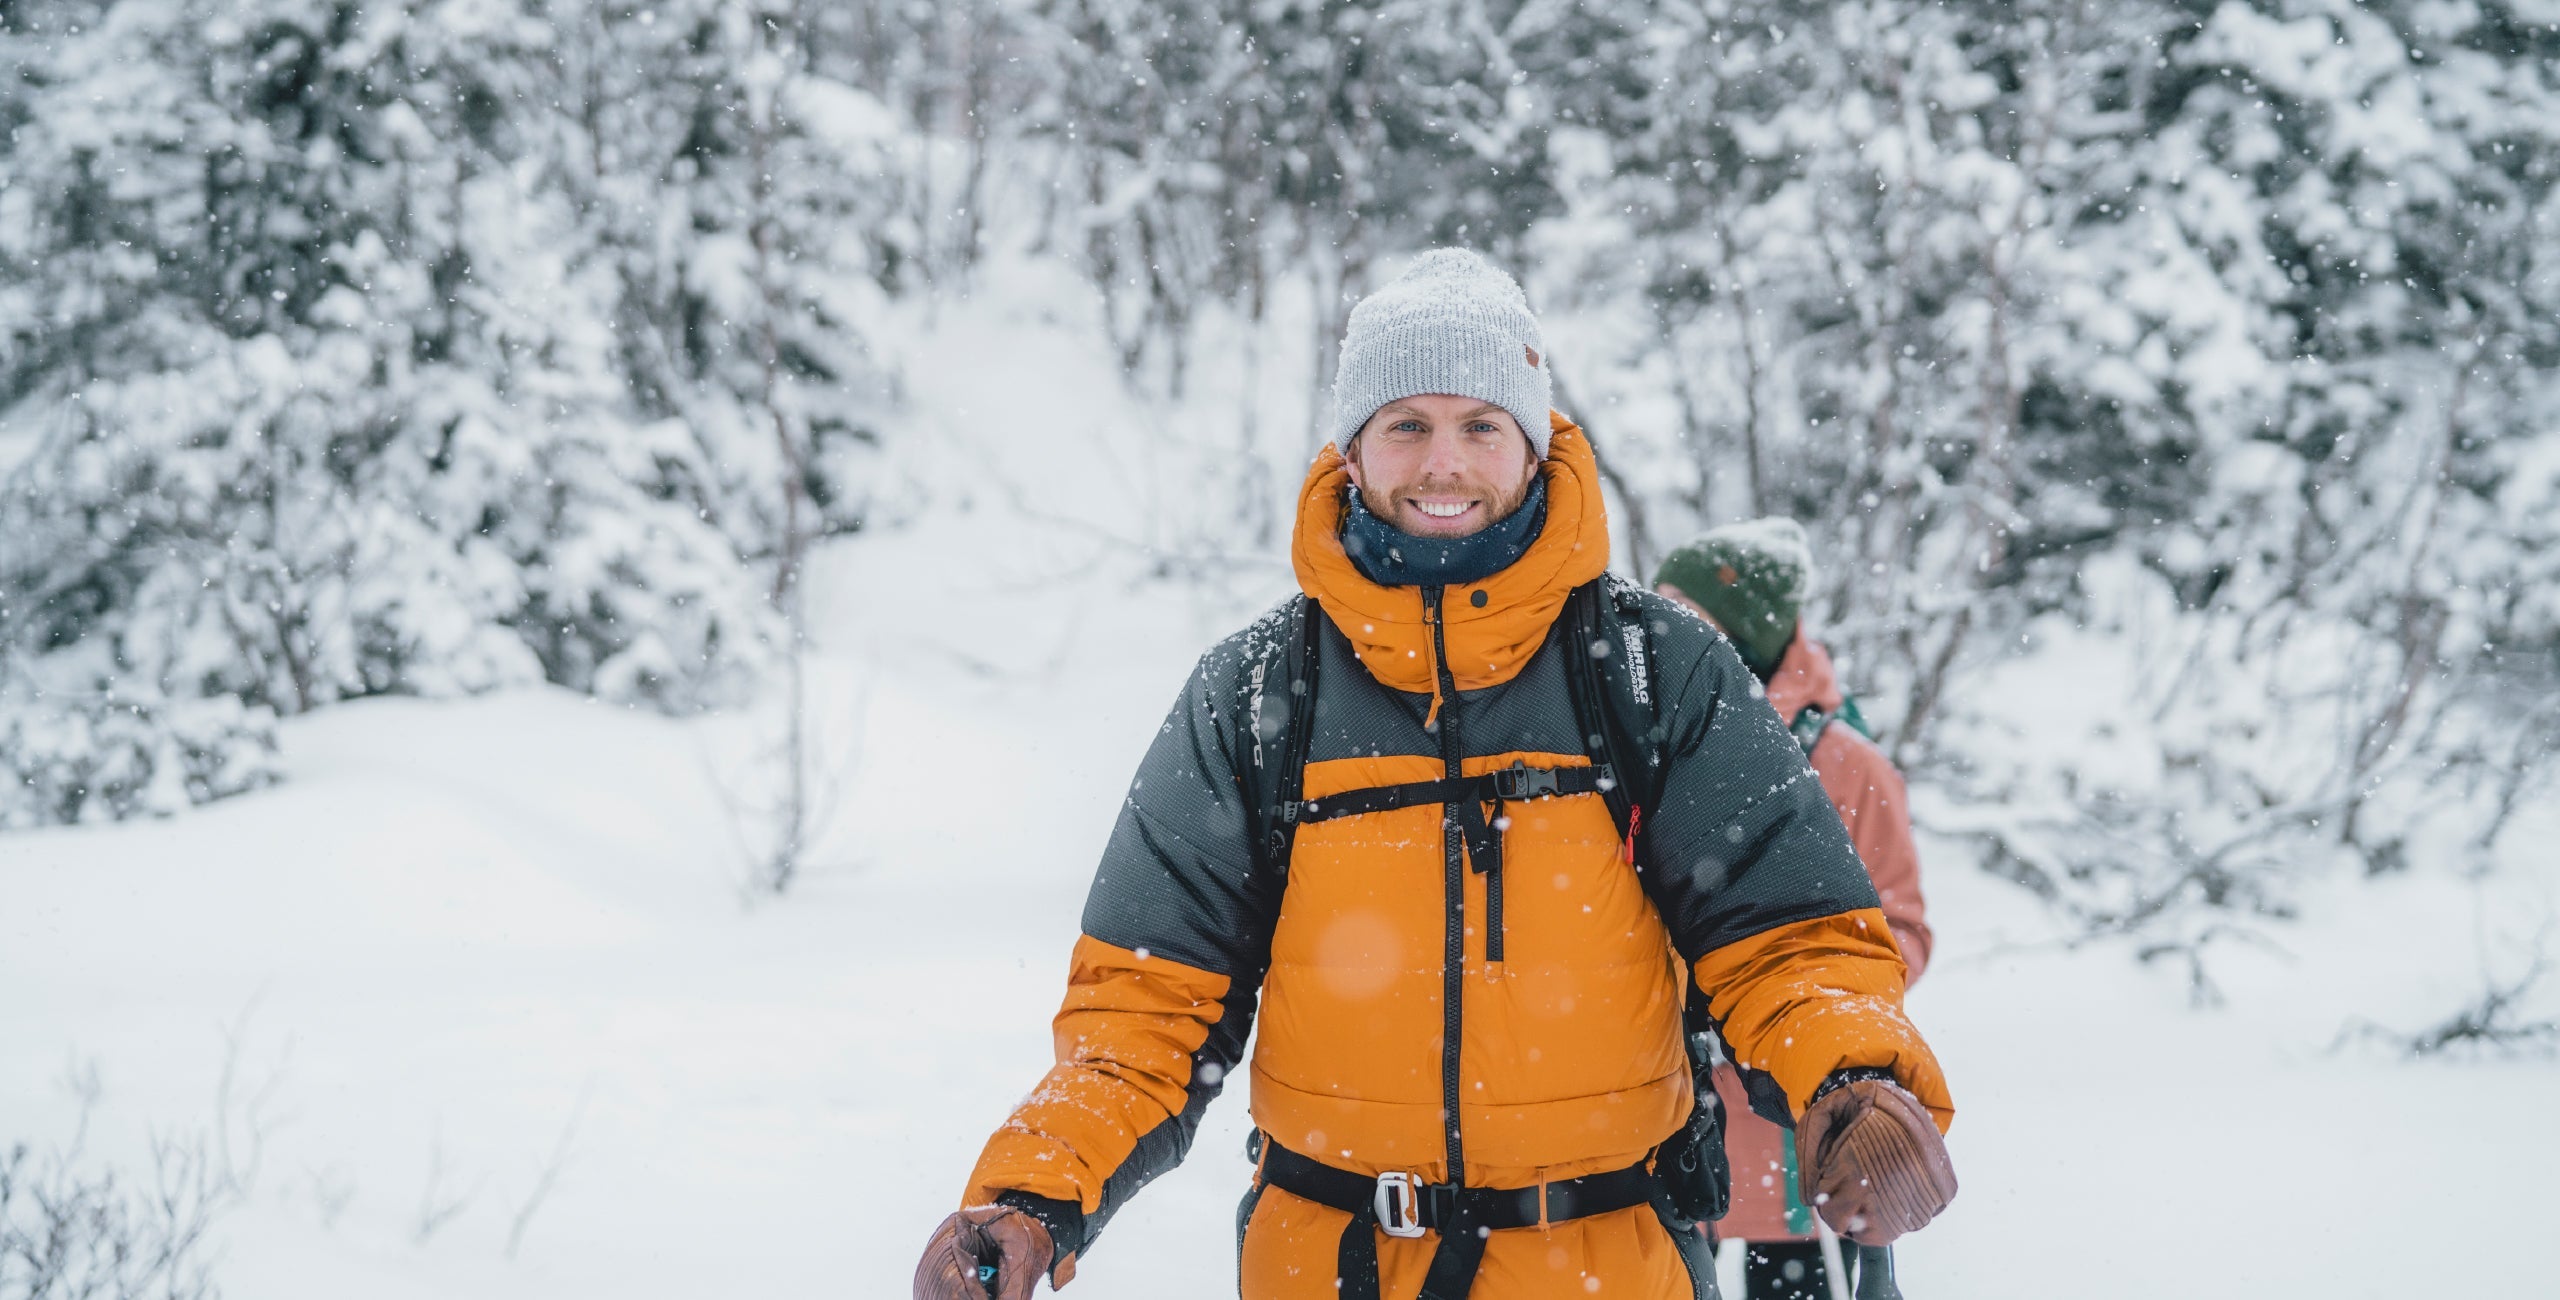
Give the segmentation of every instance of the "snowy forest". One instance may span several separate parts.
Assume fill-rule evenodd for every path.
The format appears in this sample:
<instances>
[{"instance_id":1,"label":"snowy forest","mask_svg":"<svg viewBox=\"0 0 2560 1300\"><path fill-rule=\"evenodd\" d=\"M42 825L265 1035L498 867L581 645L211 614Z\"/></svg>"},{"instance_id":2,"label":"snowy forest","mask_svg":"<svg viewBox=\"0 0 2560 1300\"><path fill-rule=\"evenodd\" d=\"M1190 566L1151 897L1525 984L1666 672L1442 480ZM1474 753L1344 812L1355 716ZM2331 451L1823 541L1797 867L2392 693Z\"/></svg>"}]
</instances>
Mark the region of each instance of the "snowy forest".
<instances>
[{"instance_id":1,"label":"snowy forest","mask_svg":"<svg viewBox=\"0 0 2560 1300\"><path fill-rule=\"evenodd\" d=\"M1817 624L1913 793L1935 890L2007 919L1970 949L2130 994L2074 1017L2289 1043L2247 1088L2351 1072L2340 1121L2456 1102L2460 1116L2550 1087L2560 1027L2560 504L2560 4L2550 0L1681 0L1253 0L7 0L0 17L0 942L0 1135L0 1298L85 1294L701 1294L711 1276L888 1296L1000 1105L1036 1079L1067 936L1117 791L1192 655L1288 590L1287 531L1351 304L1429 247L1472 246L1519 277L1546 325L1559 408L1588 429L1608 485L1615 569L1639 577L1704 526L1785 513L1813 537ZM909 1090L912 1110L830 1082L848 1149L929 1182L824 1205L832 1177L780 1155L792 1205L740 1219L795 1245L693 1243L685 1264L576 1263L582 1173L600 1241L637 1194L611 1176L617 1066L559 1066L503 1108L415 1093L348 1106L321 1025L363 1019L371 1053L399 1036L355 1009L286 1010L366 942L335 908L441 916L419 953L556 923L608 948L644 931L693 952L682 1000L742 1006L759 953L806 947L779 976L847 1053ZM467 887L422 866L369 903L352 861L285 867L326 817L447 844L463 804L394 817L330 766L379 749L438 791L495 762L521 784L571 766L602 839L491 814ZM1008 998L1004 1069L912 1063L936 1006L854 1016L830 946L926 944L962 895L1006 890L1047 909L990 924L989 975L946 953L898 967ZM1981 1239L1905 1285L1948 1296L2058 1293L1988 1276L2050 1192L1967 1171ZM26 1187L159 1245L159 1262L43 1260ZM1135 1209L1093 1294L1223 1294L1138 1251ZM450 999L526 998L569 949L541 953L450 976ZM698 862L595 914L565 898L670 845ZM933 860L979 819L1016 818L983 873L936 887ZM157 946L181 917L118 926L147 881L229 936ZM511 853L581 863L510 924ZM746 1074L783 1066L711 1010L703 1028ZM2307 1295L2232 1266L2187 1295ZM1226 1146L1192 1159L1213 1202L1244 1176ZM1221 1200L1184 1258L1230 1269ZM1065 761L1052 738L1090 711L1117 730ZM2388 1180L2497 1177L2464 1164L2383 1161ZM2540 1105L2513 1146L2560 1159L2560 1130ZM201 980L186 1016L109 1011ZM188 1192L128 1203L98 1168L153 1181ZM2162 1277L2133 1270L2083 1294L2158 1294ZM751 1198L757 1168L700 1185Z\"/></svg>"}]
</instances>

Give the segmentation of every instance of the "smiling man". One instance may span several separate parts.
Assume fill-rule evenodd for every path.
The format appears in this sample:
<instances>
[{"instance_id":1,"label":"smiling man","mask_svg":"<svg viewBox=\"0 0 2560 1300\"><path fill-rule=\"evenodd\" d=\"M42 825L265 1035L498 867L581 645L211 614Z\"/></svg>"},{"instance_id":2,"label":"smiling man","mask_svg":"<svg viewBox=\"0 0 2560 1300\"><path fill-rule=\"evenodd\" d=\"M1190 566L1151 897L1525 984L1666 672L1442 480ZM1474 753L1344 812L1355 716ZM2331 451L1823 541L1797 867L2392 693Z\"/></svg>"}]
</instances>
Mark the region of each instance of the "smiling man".
<instances>
[{"instance_id":1,"label":"smiling man","mask_svg":"<svg viewBox=\"0 0 2560 1300\"><path fill-rule=\"evenodd\" d=\"M1608 533L1594 458L1578 427L1552 412L1538 325L1517 285L1471 252L1439 249L1354 309L1338 369L1334 433L1301 490L1292 559L1303 594L1205 654L1141 765L1094 878L1055 1031L1057 1064L988 1142L954 1212L929 1240L914 1281L917 1300L1022 1300L1044 1274L1063 1286L1113 1213L1186 1153L1202 1112L1232 1072L1248 1071L1255 1171L1238 1216L1240 1289L1246 1300L1495 1300L1589 1294L1659 1300L1713 1293L1699 1158L1715 1140L1682 1032L1684 1001L1702 1004L1757 1109L1798 1132L1804 1200L1852 1239L1879 1244L1928 1223L1956 1189L1940 1133L1954 1111L1937 1063L1901 1009L1905 970L1868 877L1800 750L1726 640L1673 602L1607 578Z\"/></svg>"}]
</instances>

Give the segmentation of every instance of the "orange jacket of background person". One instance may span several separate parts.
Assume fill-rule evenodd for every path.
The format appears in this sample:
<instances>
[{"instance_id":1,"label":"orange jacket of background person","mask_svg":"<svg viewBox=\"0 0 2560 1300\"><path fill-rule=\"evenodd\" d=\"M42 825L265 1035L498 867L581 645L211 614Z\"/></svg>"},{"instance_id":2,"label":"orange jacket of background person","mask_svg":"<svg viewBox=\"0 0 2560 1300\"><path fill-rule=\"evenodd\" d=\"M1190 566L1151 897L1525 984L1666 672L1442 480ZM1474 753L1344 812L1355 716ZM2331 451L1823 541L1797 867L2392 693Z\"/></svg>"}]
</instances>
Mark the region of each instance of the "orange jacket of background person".
<instances>
[{"instance_id":1,"label":"orange jacket of background person","mask_svg":"<svg viewBox=\"0 0 2560 1300\"><path fill-rule=\"evenodd\" d=\"M1911 981L1916 982L1929 960L1933 939L1927 925L1904 781L1877 745L1845 724L1825 727L1811 754L1811 764L1873 880ZM1761 1242L1811 1239L1813 1231L1809 1216L1789 1224L1787 1191L1793 1174L1786 1166L1785 1131L1749 1110L1738 1074L1729 1066L1717 1070L1716 1083L1727 1110L1727 1144L1734 1180L1733 1209L1716 1225L1719 1236ZM1799 632L1767 687L1769 701L1780 718L1792 721L1807 705L1837 714L1844 698L1826 648Z\"/></svg>"},{"instance_id":2,"label":"orange jacket of background person","mask_svg":"<svg viewBox=\"0 0 2560 1300\"><path fill-rule=\"evenodd\" d=\"M1935 1058L1901 1011L1904 965L1875 892L1796 746L1729 645L1667 601L1645 592L1667 761L1659 806L1642 810L1651 870L1630 863L1602 796L1586 792L1504 805L1498 871L1475 861L1435 804L1301 823L1283 873L1256 869L1238 757L1258 743L1261 694L1242 702L1267 618L1205 654L1138 771L1089 895L1054 1033L1058 1063L990 1138L962 1200L1018 1206L1049 1224L1062 1272L1132 1194L1184 1156L1203 1109L1229 1076L1245 1078L1254 1120L1270 1141L1367 1179L1389 1171L1489 1188L1526 1188L1639 1164L1682 1125L1694 1097L1680 1027L1687 984L1702 990L1762 1101L1801 1116L1816 1088L1842 1068L1885 1068L1946 1126L1953 1106ZM1602 579L1610 548L1595 460L1577 428L1556 418L1543 529L1519 560L1482 581L1443 589L1378 586L1347 559L1339 533L1349 479L1336 451L1321 453L1302 491L1292 555L1301 587L1323 613L1305 797L1531 765L1558 770L1590 763L1567 693L1559 616L1572 589ZM1690 1264L1652 1206L1489 1234L1470 1300L1586 1295L1666 1300L1693 1295ZM1250 1300L1333 1300L1347 1215L1257 1180L1240 1215L1242 1292ZM1415 1296L1436 1240L1379 1236L1376 1258L1387 1300Z\"/></svg>"}]
</instances>

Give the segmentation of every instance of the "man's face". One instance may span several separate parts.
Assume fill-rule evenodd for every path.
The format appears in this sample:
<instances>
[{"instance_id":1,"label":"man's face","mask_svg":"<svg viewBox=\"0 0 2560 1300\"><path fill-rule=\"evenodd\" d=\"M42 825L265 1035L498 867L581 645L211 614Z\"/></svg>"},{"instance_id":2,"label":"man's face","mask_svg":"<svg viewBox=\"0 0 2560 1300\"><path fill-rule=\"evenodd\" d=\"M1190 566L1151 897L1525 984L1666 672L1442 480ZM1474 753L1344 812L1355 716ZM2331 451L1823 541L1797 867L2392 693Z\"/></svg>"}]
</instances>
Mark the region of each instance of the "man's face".
<instances>
[{"instance_id":1,"label":"man's face","mask_svg":"<svg viewBox=\"0 0 2560 1300\"><path fill-rule=\"evenodd\" d=\"M1513 417L1498 406L1471 398L1424 394L1393 402L1375 413L1351 442L1347 468L1369 511L1410 535L1447 538L1469 536L1510 515L1526 499L1537 465L1532 445Z\"/></svg>"}]
</instances>

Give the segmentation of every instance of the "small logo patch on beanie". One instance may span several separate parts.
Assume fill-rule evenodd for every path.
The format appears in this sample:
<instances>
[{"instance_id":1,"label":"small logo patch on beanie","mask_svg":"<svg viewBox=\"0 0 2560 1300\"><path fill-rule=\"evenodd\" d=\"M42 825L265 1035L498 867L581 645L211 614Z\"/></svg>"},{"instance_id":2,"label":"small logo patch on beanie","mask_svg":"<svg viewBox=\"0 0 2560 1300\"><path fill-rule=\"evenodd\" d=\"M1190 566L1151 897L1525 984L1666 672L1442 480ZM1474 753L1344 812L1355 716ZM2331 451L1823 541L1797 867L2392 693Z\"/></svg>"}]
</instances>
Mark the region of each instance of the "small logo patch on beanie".
<instances>
[{"instance_id":1,"label":"small logo patch on beanie","mask_svg":"<svg viewBox=\"0 0 2560 1300\"><path fill-rule=\"evenodd\" d=\"M1533 369L1540 365L1540 355L1533 346L1524 345L1524 351L1527 363Z\"/></svg>"},{"instance_id":2,"label":"small logo patch on beanie","mask_svg":"<svg viewBox=\"0 0 2560 1300\"><path fill-rule=\"evenodd\" d=\"M1735 569L1730 565L1719 566L1717 573L1718 582L1730 586L1737 582L1738 575Z\"/></svg>"}]
</instances>

